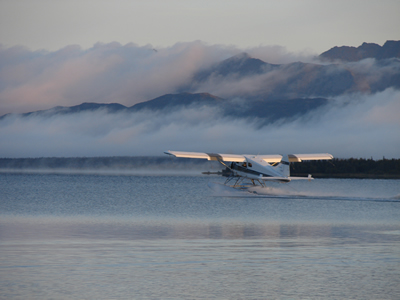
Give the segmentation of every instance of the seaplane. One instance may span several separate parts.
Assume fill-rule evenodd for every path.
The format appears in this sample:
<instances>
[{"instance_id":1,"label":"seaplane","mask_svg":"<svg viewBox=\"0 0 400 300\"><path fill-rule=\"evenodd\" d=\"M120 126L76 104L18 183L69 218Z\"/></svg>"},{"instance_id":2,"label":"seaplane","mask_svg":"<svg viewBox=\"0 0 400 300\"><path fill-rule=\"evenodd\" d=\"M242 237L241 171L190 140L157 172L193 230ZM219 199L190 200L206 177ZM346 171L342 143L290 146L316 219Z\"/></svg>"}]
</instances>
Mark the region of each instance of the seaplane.
<instances>
[{"instance_id":1,"label":"seaplane","mask_svg":"<svg viewBox=\"0 0 400 300\"><path fill-rule=\"evenodd\" d=\"M224 185L231 188L250 191L252 187L258 187L267 188L267 182L274 182L287 183L293 180L311 180L314 178L310 175L307 177L296 177L290 176L290 163L314 160L329 160L334 159L332 155L328 153L302 154L274 155L251 155L243 154L239 155L235 154L206 153L196 152L171 151L164 151L165 154L174 156L180 158L206 159L210 161L217 161L227 168L221 174L227 177Z\"/></svg>"}]
</instances>

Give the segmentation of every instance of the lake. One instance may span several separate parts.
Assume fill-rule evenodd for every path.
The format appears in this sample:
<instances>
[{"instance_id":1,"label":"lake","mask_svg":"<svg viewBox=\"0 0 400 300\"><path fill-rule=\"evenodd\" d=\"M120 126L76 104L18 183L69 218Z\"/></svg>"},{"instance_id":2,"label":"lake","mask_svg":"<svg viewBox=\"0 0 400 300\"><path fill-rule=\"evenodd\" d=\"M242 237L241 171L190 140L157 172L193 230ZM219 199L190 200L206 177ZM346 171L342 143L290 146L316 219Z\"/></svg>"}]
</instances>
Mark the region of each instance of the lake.
<instances>
[{"instance_id":1,"label":"lake","mask_svg":"<svg viewBox=\"0 0 400 300\"><path fill-rule=\"evenodd\" d=\"M265 195L214 189L208 187L212 182L223 183L223 177L184 175L153 175L111 174L29 173L1 172L0 177L0 299L305 299L400 299L400 180L319 179L282 184L274 183Z\"/></svg>"}]
</instances>

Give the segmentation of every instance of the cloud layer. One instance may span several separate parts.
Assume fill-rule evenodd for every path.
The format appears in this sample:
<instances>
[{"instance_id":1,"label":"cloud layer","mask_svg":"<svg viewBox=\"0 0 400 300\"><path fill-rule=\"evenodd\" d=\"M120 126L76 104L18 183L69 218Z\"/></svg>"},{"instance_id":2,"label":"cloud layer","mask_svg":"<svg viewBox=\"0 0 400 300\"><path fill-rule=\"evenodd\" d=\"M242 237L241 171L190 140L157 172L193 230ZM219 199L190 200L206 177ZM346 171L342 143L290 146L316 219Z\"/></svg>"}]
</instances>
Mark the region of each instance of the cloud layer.
<instances>
[{"instance_id":1,"label":"cloud layer","mask_svg":"<svg viewBox=\"0 0 400 300\"><path fill-rule=\"evenodd\" d=\"M373 85L385 79L385 75L398 72L399 64L378 65L373 59L345 65L355 75L358 92L329 98L331 104L291 122L274 123L260 128L256 120L225 118L218 110L207 107L181 109L168 114L146 112L110 114L100 111L54 116L50 118L35 116L23 118L14 114L0 120L0 157L94 156L161 155L166 150L178 150L229 153L284 153L329 152L338 157L373 157L377 159L384 157L399 157L400 141L400 122L398 116L400 109L400 91L393 89L373 90ZM19 113L51 108L58 105L71 106L86 102L109 103L116 102L129 106L169 93L174 93L182 87L189 84L195 72L244 51L269 63L288 63L300 60L311 61L313 55L288 53L283 47L262 47L247 49L218 45L207 45L201 42L180 43L168 48L154 49L149 45L141 47L134 44L121 45L117 43L99 44L86 50L76 46L69 46L56 52L32 51L24 47L0 48L0 115L12 112ZM258 93L286 80L281 69L270 73L242 78L218 78L196 86L196 92L209 92L221 97L231 97L236 94ZM242 103L244 99L236 99L237 103Z\"/></svg>"},{"instance_id":2,"label":"cloud layer","mask_svg":"<svg viewBox=\"0 0 400 300\"><path fill-rule=\"evenodd\" d=\"M34 51L19 46L10 48L0 47L0 115L12 112L18 113L50 108L58 105L67 106L75 105L85 102L107 103L116 102L129 106L169 93L175 93L179 87L189 83L196 71L207 68L211 65L244 51L271 63L284 63L299 60L311 59L310 55L289 53L282 47L277 46L252 48L244 50L229 46L215 45L207 45L199 41L188 43L179 43L167 48L155 49L150 45L140 46L133 44L122 45L118 43L98 44L91 48L86 50L74 45L69 46L54 52Z\"/></svg>"},{"instance_id":3,"label":"cloud layer","mask_svg":"<svg viewBox=\"0 0 400 300\"><path fill-rule=\"evenodd\" d=\"M330 152L336 157L346 158L351 157L359 157L380 159L384 156L388 158L398 158L400 146L400 120L397 115L400 110L400 91L389 89L383 92L366 96L344 96L336 98L331 104L290 123L276 123L260 128L252 120L223 118L215 109L204 107L200 109L182 109L166 115L159 113L145 112L108 114L103 111L89 112L67 115L60 115L47 118L38 116L22 117L13 115L0 120L0 157L109 156L161 155L165 150L198 151L228 153L260 153L264 154L285 153Z\"/></svg>"}]
</instances>

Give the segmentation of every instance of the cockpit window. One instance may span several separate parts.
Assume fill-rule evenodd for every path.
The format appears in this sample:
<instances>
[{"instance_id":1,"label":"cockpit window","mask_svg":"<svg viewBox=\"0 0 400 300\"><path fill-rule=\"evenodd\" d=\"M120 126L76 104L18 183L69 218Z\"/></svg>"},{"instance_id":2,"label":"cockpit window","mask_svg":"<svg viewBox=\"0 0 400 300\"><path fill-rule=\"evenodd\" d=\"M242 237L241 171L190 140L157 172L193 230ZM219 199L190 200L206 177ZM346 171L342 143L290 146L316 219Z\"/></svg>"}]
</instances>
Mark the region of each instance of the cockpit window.
<instances>
[{"instance_id":1,"label":"cockpit window","mask_svg":"<svg viewBox=\"0 0 400 300\"><path fill-rule=\"evenodd\" d=\"M252 163L248 163L248 166L251 168L252 167Z\"/></svg>"},{"instance_id":2,"label":"cockpit window","mask_svg":"<svg viewBox=\"0 0 400 300\"><path fill-rule=\"evenodd\" d=\"M247 167L247 163L245 162L241 165L246 168Z\"/></svg>"}]
</instances>

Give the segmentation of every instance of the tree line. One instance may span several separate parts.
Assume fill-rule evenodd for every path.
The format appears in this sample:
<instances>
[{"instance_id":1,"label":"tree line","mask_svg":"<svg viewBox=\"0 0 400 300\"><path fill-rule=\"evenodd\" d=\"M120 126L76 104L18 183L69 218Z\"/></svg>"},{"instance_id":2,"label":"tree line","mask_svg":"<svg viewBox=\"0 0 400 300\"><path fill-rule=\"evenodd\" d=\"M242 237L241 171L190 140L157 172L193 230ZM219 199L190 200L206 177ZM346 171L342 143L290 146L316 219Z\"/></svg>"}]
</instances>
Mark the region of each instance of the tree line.
<instances>
[{"instance_id":1,"label":"tree line","mask_svg":"<svg viewBox=\"0 0 400 300\"><path fill-rule=\"evenodd\" d=\"M341 178L400 178L400 159L384 159L378 160L359 158L340 159L336 158L330 161L305 161L301 163L295 163L291 164L291 176L303 176L311 173L316 178L320 177Z\"/></svg>"}]
</instances>

